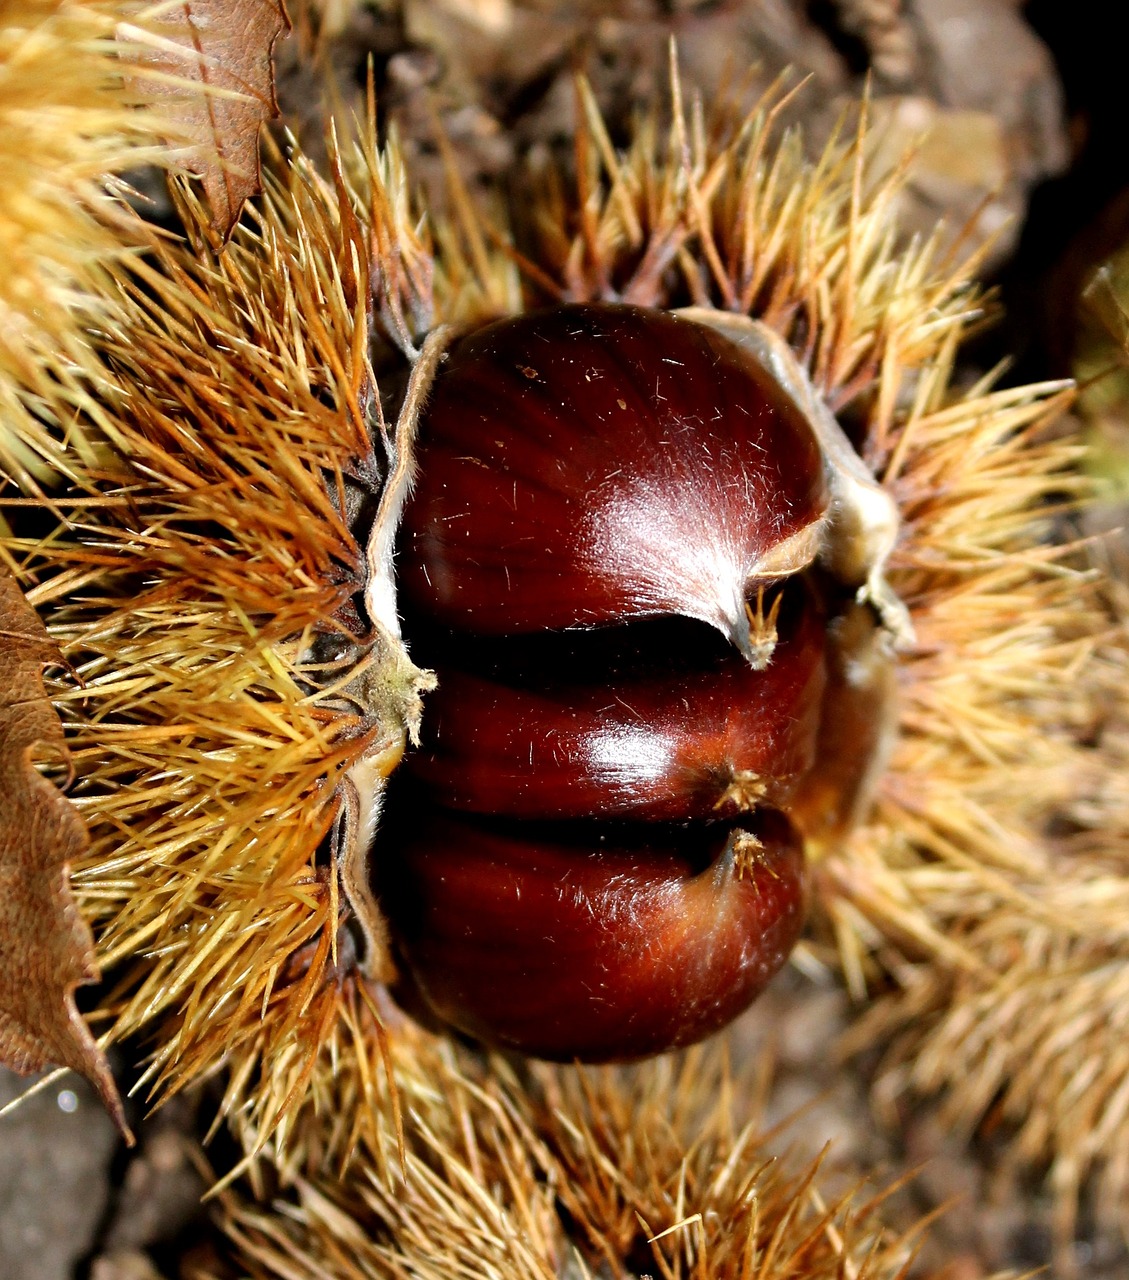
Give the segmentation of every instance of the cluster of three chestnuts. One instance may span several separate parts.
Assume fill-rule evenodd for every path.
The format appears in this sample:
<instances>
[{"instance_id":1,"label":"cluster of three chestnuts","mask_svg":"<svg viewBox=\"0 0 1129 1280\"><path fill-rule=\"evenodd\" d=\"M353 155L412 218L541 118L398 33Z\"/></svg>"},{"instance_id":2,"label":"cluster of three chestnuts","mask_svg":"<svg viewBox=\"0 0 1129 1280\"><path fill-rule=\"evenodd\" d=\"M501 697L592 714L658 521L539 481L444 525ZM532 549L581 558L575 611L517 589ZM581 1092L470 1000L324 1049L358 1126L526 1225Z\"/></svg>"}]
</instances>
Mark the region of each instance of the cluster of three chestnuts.
<instances>
[{"instance_id":1,"label":"cluster of three chestnuts","mask_svg":"<svg viewBox=\"0 0 1129 1280\"><path fill-rule=\"evenodd\" d=\"M431 389L417 447L418 486L405 510L398 555L400 605L413 658L435 669L439 686L426 699L421 740L394 780L373 857L376 894L389 924L405 1000L484 1042L554 1059L606 1060L646 1055L703 1038L742 1011L783 963L803 926L804 839L821 826L830 776L842 809L867 771L864 760L830 768L820 754L852 715L863 727L855 751L866 758L876 709L845 688L843 611L865 609L871 640L897 609L880 578L892 521L888 502L861 468L829 415L809 412L794 361L782 380L775 354L709 324L639 307L567 306L493 324L458 341ZM854 560L856 582L843 583L839 565Z\"/></svg>"}]
</instances>

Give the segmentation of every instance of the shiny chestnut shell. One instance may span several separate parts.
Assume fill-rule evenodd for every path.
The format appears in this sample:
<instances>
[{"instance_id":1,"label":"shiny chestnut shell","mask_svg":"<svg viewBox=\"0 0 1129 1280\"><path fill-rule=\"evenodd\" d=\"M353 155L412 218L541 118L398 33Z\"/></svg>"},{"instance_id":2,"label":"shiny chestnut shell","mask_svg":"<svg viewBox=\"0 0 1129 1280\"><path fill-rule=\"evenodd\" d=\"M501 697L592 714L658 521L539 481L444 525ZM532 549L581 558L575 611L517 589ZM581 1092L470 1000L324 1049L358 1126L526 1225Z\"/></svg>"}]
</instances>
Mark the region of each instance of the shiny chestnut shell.
<instances>
[{"instance_id":1,"label":"shiny chestnut shell","mask_svg":"<svg viewBox=\"0 0 1129 1280\"><path fill-rule=\"evenodd\" d=\"M762 803L779 808L813 763L824 685L825 618L807 593L796 593L780 617L773 658L765 670L755 670L735 649L697 623L675 628L641 624L612 636L585 636L568 645L541 646L537 655L548 665L537 673L527 659L525 669L486 676L438 663L438 688L428 699L421 750L410 753L405 766L434 802L458 811L531 819L630 818L648 821L711 820L736 816ZM604 654L607 669L594 675L591 654L577 671L576 647ZM644 651L662 645L658 660ZM680 641L684 651L668 652Z\"/></svg>"},{"instance_id":2,"label":"shiny chestnut shell","mask_svg":"<svg viewBox=\"0 0 1129 1280\"><path fill-rule=\"evenodd\" d=\"M436 669L440 685L424 705L423 741L391 791L374 876L409 1003L485 1042L553 1059L611 1060L636 1057L693 1042L723 1026L749 1003L783 963L803 924L803 840L787 809L812 770L823 709L826 626L822 595L794 578L812 567L830 523L824 451L807 418L754 354L709 327L633 306L569 306L499 322L458 341L436 378L420 423L416 489L405 510L399 545L400 600L413 657ZM668 624L689 629L676 647L654 644ZM539 651L550 659L539 667L513 657Z\"/></svg>"},{"instance_id":3,"label":"shiny chestnut shell","mask_svg":"<svg viewBox=\"0 0 1129 1280\"><path fill-rule=\"evenodd\" d=\"M783 815L766 809L742 823L747 833L728 827L671 828L664 824L527 826L498 824L433 812L410 823L383 860L380 893L395 927L397 943L414 987L432 1012L459 1029L487 1042L549 1059L598 1061L639 1057L695 1042L728 1022L759 993L788 957L803 924L803 860L800 839Z\"/></svg>"},{"instance_id":4,"label":"shiny chestnut shell","mask_svg":"<svg viewBox=\"0 0 1129 1280\"><path fill-rule=\"evenodd\" d=\"M404 609L468 633L506 634L620 622L631 618L677 614L706 620L747 650L746 597L757 586L813 558L827 497L822 454L809 422L752 354L711 329L657 310L613 305L575 305L496 322L457 343L432 390L417 454L419 488L406 510L401 538L400 598Z\"/></svg>"}]
</instances>

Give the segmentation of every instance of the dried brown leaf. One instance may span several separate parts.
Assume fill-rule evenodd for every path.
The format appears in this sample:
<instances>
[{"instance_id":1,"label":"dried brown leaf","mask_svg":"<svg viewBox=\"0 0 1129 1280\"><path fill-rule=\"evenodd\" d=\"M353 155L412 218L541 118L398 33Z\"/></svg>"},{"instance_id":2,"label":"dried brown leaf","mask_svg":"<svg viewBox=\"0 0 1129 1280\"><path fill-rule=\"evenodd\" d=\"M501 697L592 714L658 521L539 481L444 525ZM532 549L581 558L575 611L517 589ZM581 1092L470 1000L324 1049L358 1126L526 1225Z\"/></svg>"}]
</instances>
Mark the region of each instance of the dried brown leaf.
<instances>
[{"instance_id":1,"label":"dried brown leaf","mask_svg":"<svg viewBox=\"0 0 1129 1280\"><path fill-rule=\"evenodd\" d=\"M34 768L33 755L45 747L65 757L62 723L45 695L42 668L63 661L60 653L12 576L0 569L0 1062L20 1072L33 1072L52 1062L77 1070L93 1083L121 1128L125 1127L120 1098L103 1054L74 1004L76 985L97 979L91 932L76 910L69 884L69 863L85 851L90 841L78 811Z\"/></svg>"},{"instance_id":2,"label":"dried brown leaf","mask_svg":"<svg viewBox=\"0 0 1129 1280\"><path fill-rule=\"evenodd\" d=\"M239 217L245 200L261 192L259 141L261 124L278 115L272 54L277 38L291 27L283 0L189 0L162 14L158 41L151 44L145 63L143 87L146 98L159 101L188 148L185 164L200 176L211 210L213 229L226 241Z\"/></svg>"}]
</instances>

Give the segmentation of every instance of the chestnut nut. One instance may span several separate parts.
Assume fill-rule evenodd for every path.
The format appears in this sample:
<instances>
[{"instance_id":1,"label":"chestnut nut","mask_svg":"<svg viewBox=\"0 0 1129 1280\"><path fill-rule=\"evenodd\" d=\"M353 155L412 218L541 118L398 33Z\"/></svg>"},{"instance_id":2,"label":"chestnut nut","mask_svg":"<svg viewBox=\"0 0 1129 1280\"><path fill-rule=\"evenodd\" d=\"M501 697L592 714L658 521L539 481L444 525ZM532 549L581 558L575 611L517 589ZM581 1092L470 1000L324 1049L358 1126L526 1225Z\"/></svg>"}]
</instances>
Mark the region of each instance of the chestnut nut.
<instances>
[{"instance_id":1,"label":"chestnut nut","mask_svg":"<svg viewBox=\"0 0 1129 1280\"><path fill-rule=\"evenodd\" d=\"M902 614L881 573L897 526L889 501L869 476L789 355L745 341L738 316L713 324L634 306L570 305L494 323L458 341L435 380L419 426L415 489L405 508L398 552L400 608L413 657L435 668L439 686L425 701L422 742L393 781L374 859L374 887L388 923L404 990L440 1020L488 1043L554 1059L622 1060L690 1043L718 1029L744 1008L784 962L803 925L804 840L833 827L818 810L854 812L880 738L888 680L847 691L853 666L833 637L864 634L882 670ZM849 743L857 723L871 749L829 771L835 795L819 779L821 742ZM875 624L829 627L829 611L871 609L879 610Z\"/></svg>"},{"instance_id":2,"label":"chestnut nut","mask_svg":"<svg viewBox=\"0 0 1129 1280\"><path fill-rule=\"evenodd\" d=\"M718 626L749 659L754 658L746 605L750 592L808 565L817 553L828 497L819 443L801 412L752 355L712 329L655 310L607 305L568 306L490 325L459 342L432 390L417 452L418 485L404 516L400 589L403 610L469 633L507 634L608 624L672 613Z\"/></svg>"}]
</instances>

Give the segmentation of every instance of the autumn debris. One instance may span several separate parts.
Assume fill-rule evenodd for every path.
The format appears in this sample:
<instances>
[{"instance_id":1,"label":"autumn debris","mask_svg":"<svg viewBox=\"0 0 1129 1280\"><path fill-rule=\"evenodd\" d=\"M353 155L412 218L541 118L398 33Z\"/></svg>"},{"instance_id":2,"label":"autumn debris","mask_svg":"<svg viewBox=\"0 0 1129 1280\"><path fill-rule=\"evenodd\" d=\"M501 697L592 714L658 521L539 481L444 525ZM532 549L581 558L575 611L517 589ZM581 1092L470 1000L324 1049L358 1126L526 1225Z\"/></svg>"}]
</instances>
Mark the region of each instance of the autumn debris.
<instances>
[{"instance_id":1,"label":"autumn debris","mask_svg":"<svg viewBox=\"0 0 1129 1280\"><path fill-rule=\"evenodd\" d=\"M137 70L130 79L134 93L160 110L171 129L165 134L180 167L199 175L209 204L211 228L222 241L229 237L247 199L261 192L259 145L261 125L278 115L272 56L275 43L290 25L283 0L194 0L190 3L163 5L155 9L144 32L125 24L120 31L125 39L141 37L143 51Z\"/></svg>"},{"instance_id":2,"label":"autumn debris","mask_svg":"<svg viewBox=\"0 0 1129 1280\"><path fill-rule=\"evenodd\" d=\"M46 751L57 761L68 758L61 723L43 688L43 666L60 664L62 656L11 575L0 566L0 819L0 1060L22 1072L36 1071L51 1063L69 1066L89 1078L123 1129L122 1105L104 1055L74 1005L74 988L98 977L90 928L77 911L69 882L69 867L89 850L89 837L78 814L50 780L40 775L34 762L44 760Z\"/></svg>"}]
</instances>

